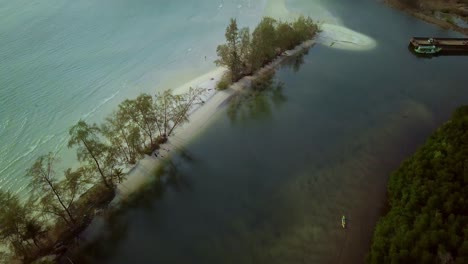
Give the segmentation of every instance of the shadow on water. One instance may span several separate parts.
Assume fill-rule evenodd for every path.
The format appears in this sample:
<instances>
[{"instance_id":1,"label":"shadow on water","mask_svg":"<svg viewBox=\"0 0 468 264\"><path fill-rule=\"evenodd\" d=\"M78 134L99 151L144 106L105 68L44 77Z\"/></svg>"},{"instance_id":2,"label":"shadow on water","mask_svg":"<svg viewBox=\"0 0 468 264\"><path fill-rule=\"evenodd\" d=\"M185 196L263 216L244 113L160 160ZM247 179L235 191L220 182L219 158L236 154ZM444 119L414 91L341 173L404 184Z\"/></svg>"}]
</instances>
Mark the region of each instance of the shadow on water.
<instances>
[{"instance_id":1,"label":"shadow on water","mask_svg":"<svg viewBox=\"0 0 468 264\"><path fill-rule=\"evenodd\" d=\"M273 107L278 107L287 100L282 91L283 89L283 84L274 80L274 70L259 79L253 81L251 87L234 95L230 100L227 112L228 116L232 122L252 120L260 120L269 118L271 116Z\"/></svg>"},{"instance_id":2,"label":"shadow on water","mask_svg":"<svg viewBox=\"0 0 468 264\"><path fill-rule=\"evenodd\" d=\"M193 188L191 183L181 169L182 166L192 164L196 162L194 155L184 149L178 149L176 154L170 159L164 161L160 167L155 172L156 181L144 188L141 193L136 194L124 204L128 207L136 207L140 208L143 207L148 209L152 207L156 201L162 199L166 191L171 190L180 193L180 192L189 191Z\"/></svg>"},{"instance_id":3,"label":"shadow on water","mask_svg":"<svg viewBox=\"0 0 468 264\"><path fill-rule=\"evenodd\" d=\"M295 56L288 57L288 58L283 61L282 66L287 68L288 67L292 69L295 73L299 71L301 67L304 63L304 57L309 54L309 50L311 49L308 49L304 50ZM313 46L310 48L313 48L314 44Z\"/></svg>"},{"instance_id":4,"label":"shadow on water","mask_svg":"<svg viewBox=\"0 0 468 264\"><path fill-rule=\"evenodd\" d=\"M178 192L182 192L188 190L189 192L192 188L191 184L180 169L183 162L189 162L189 158L193 157L183 150L179 155L180 158L176 160L172 159L166 162L164 176L165 174L165 179L164 186L170 187L174 190Z\"/></svg>"},{"instance_id":5,"label":"shadow on water","mask_svg":"<svg viewBox=\"0 0 468 264\"><path fill-rule=\"evenodd\" d=\"M107 258L115 253L115 249L119 247L126 237L131 236L129 232L130 220L129 215L143 211L151 211L171 192L180 193L192 190L193 186L183 169L200 163L196 156L187 149L176 146L176 154L168 160L164 161L160 167L154 172L155 180L136 194L123 201L117 210L97 219L91 229L92 237L96 238L82 244L80 248L68 254L63 258L61 263L68 263L68 258L75 263L94 263L98 260ZM284 84L275 79L275 71L270 71L252 83L251 87L233 96L230 100L227 109L227 115L231 122L269 119L272 115L273 109L279 107L288 100L283 91ZM243 203L244 209L253 213L247 219L247 223L243 221L234 221L231 226L233 234L262 227L262 219L268 218L266 209L271 207L260 202L254 203L250 200ZM282 66L289 67L296 73L304 62L304 57L309 52L304 52L298 55L290 57L285 60ZM200 244L201 252L205 252L201 247L214 245L209 242ZM262 211L255 211L259 208L266 208ZM274 236L280 236L278 231ZM224 251L219 249L218 253Z\"/></svg>"},{"instance_id":6,"label":"shadow on water","mask_svg":"<svg viewBox=\"0 0 468 264\"><path fill-rule=\"evenodd\" d=\"M233 96L230 100L227 112L228 116L232 122L241 121L269 119L272 114L273 108L278 108L287 101L287 97L285 96L283 91L284 87L283 83L275 79L275 71L270 71L252 82L251 87ZM304 63L304 56L308 54L308 49L295 56L289 57L282 62L282 67L291 68L294 72L298 72L300 68Z\"/></svg>"},{"instance_id":7,"label":"shadow on water","mask_svg":"<svg viewBox=\"0 0 468 264\"><path fill-rule=\"evenodd\" d=\"M59 260L59 263L98 263L98 260L107 258L115 253L115 248L118 248L121 242L130 235L129 230L130 224L128 214L136 213L148 210L154 210L155 205L163 199L167 193L172 192L179 193L192 190L192 185L180 167L195 163L196 159L194 155L185 149L178 149L176 153L171 159L164 161L160 167L153 173L156 180L146 186L136 195L131 196L122 202L116 209L104 213L104 215L96 217L78 247L65 255Z\"/></svg>"}]
</instances>

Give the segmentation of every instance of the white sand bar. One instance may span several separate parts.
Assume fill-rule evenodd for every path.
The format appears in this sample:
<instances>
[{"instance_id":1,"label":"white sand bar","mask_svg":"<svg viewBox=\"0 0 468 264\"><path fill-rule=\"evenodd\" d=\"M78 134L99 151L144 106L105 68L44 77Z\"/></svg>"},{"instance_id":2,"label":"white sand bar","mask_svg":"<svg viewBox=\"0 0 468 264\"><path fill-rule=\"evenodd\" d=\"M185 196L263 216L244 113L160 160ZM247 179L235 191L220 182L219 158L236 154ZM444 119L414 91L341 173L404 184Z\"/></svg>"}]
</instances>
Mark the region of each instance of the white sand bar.
<instances>
[{"instance_id":1,"label":"white sand bar","mask_svg":"<svg viewBox=\"0 0 468 264\"><path fill-rule=\"evenodd\" d=\"M217 83L225 72L225 68L219 68L196 79L174 90L179 93L185 91L191 87L198 87L207 89L203 96L204 104L193 111L189 117L189 122L175 129L174 136L170 136L168 142L162 145L161 149L157 151L157 157L153 156L146 156L135 165L128 173L127 177L117 188L117 195L113 202L114 203L126 198L154 179L156 170L163 160L169 158L173 152L189 143L192 139L205 129L214 119L215 115L226 100L235 93L240 92L251 85L252 81L261 76L278 67L282 61L290 56L294 56L311 47L315 41L310 40L299 45L294 49L286 52L267 65L254 75L245 77L227 89L222 91L217 91L215 88Z\"/></svg>"},{"instance_id":2,"label":"white sand bar","mask_svg":"<svg viewBox=\"0 0 468 264\"><path fill-rule=\"evenodd\" d=\"M377 46L377 42L372 38L363 34L346 27L343 25L340 18L332 15L327 9L318 2L311 1L316 11L317 17L321 17L325 19L326 23L322 23L320 27L322 31L317 39L318 43L334 48L357 51L371 50ZM283 21L290 21L295 19L300 15L299 13L291 12L287 7L285 0L268 0L265 10L264 15Z\"/></svg>"},{"instance_id":3,"label":"white sand bar","mask_svg":"<svg viewBox=\"0 0 468 264\"><path fill-rule=\"evenodd\" d=\"M201 107L192 110L189 118L189 122L177 128L174 132L174 136L170 137L168 142L162 146L161 150L157 151L157 157L153 156L147 156L138 162L136 166L129 171L126 180L119 184L116 199L117 200L127 197L149 182L152 178L157 167L163 159L169 158L172 152L174 152L176 147L182 147L188 143L212 122L216 112L219 108L229 97L245 88L250 86L251 82L256 78L277 67L286 57L295 55L302 51L311 47L315 41L310 40L305 42L294 49L286 52L253 76L249 76L244 78L224 91L216 91L215 87L225 71L222 67L203 75L175 89L174 93L182 93L186 91L191 87L196 88L202 88L206 89L202 99L205 103ZM340 25L325 23L320 26L322 31L316 39L317 42L335 48L353 50L368 50L376 47L376 41L365 35ZM288 11L285 0L269 0L266 5L265 11L264 15L285 21L295 19L299 14ZM335 23L340 23L338 18L332 19ZM322 10L326 10L322 7L318 6Z\"/></svg>"},{"instance_id":4,"label":"white sand bar","mask_svg":"<svg viewBox=\"0 0 468 264\"><path fill-rule=\"evenodd\" d=\"M330 24L322 24L321 27L322 32L320 33L317 41L322 44L335 48L342 49L359 51L360 50L369 50L375 48L377 45L376 41L370 37L342 26Z\"/></svg>"}]
</instances>

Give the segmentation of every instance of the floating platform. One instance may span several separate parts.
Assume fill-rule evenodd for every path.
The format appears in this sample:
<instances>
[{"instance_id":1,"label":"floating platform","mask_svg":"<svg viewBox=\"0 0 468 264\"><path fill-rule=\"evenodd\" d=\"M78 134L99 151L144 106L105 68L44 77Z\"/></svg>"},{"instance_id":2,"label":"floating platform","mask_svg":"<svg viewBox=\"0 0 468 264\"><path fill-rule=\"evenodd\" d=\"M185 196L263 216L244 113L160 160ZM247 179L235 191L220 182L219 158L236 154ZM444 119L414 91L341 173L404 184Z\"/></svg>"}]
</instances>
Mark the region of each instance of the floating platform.
<instances>
[{"instance_id":1,"label":"floating platform","mask_svg":"<svg viewBox=\"0 0 468 264\"><path fill-rule=\"evenodd\" d=\"M455 53L456 54L468 54L468 38L442 38L420 37L413 37L410 41L410 46L414 49L421 46L434 46L442 49L440 53L445 54Z\"/></svg>"}]
</instances>

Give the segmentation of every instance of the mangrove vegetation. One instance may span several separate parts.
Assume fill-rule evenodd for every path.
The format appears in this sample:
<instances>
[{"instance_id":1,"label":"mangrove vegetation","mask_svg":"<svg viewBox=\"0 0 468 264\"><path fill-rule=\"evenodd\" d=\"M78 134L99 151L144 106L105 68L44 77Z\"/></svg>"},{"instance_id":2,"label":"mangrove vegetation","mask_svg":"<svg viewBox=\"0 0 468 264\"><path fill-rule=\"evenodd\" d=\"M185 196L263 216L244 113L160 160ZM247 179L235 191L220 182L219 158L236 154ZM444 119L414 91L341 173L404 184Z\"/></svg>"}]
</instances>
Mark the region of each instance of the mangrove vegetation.
<instances>
[{"instance_id":1,"label":"mangrove vegetation","mask_svg":"<svg viewBox=\"0 0 468 264\"><path fill-rule=\"evenodd\" d=\"M450 120L433 133L424 145L417 150L415 154L402 163L400 168L391 175L388 186L389 212L377 223L370 252L368 256L368 263L382 264L391 263L468 263L468 192L466 188L468 184L468 106L464 106L457 109Z\"/></svg>"}]
</instances>

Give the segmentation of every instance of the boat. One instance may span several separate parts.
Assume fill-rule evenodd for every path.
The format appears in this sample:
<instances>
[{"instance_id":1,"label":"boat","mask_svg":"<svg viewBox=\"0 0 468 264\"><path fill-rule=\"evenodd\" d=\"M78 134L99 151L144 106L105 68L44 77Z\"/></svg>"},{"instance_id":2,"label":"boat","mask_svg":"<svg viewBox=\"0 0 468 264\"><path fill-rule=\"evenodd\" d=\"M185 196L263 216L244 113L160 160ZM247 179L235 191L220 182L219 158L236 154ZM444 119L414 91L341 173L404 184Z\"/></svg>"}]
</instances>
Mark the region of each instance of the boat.
<instances>
[{"instance_id":1,"label":"boat","mask_svg":"<svg viewBox=\"0 0 468 264\"><path fill-rule=\"evenodd\" d=\"M343 214L341 222L342 223L342 227L345 228L346 228L346 218Z\"/></svg>"},{"instance_id":2,"label":"boat","mask_svg":"<svg viewBox=\"0 0 468 264\"><path fill-rule=\"evenodd\" d=\"M412 37L410 40L409 47L412 52L421 55L468 55L468 38L449 38L427 37Z\"/></svg>"},{"instance_id":3,"label":"boat","mask_svg":"<svg viewBox=\"0 0 468 264\"><path fill-rule=\"evenodd\" d=\"M414 50L416 53L425 54L435 54L441 51L443 49L434 45L427 46L423 45L415 48Z\"/></svg>"}]
</instances>

